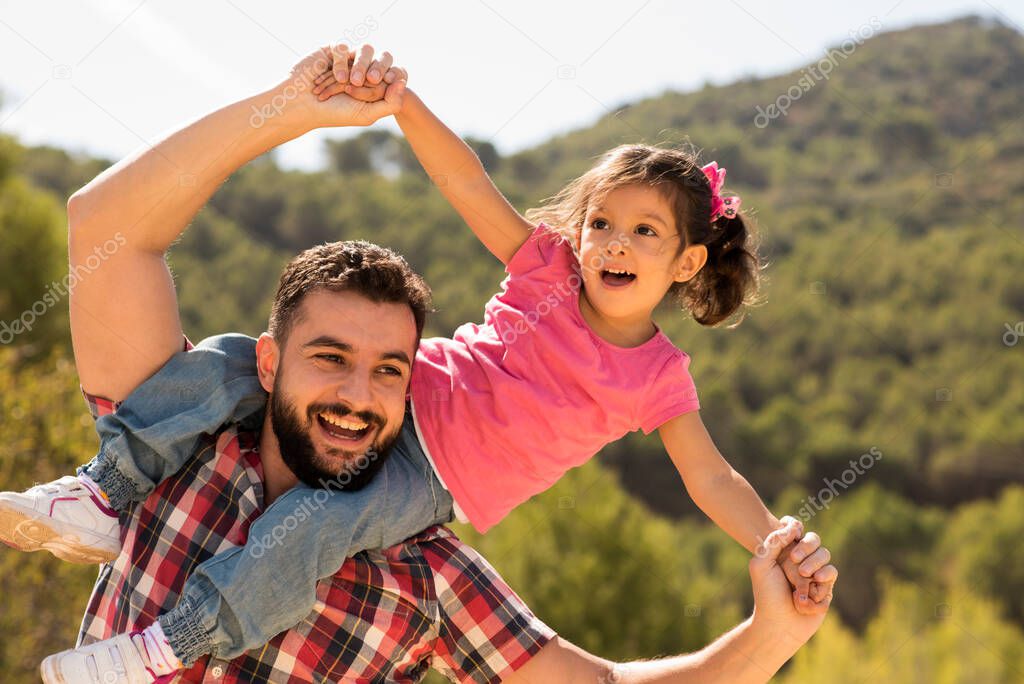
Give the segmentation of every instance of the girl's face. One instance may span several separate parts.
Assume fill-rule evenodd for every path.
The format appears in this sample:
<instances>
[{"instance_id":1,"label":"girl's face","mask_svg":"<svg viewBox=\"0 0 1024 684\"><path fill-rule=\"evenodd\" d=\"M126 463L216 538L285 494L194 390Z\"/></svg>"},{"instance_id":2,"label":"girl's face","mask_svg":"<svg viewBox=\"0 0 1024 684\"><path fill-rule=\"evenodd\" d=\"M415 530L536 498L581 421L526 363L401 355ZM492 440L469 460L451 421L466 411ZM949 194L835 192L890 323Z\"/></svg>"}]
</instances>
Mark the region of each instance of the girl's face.
<instances>
[{"instance_id":1,"label":"girl's face","mask_svg":"<svg viewBox=\"0 0 1024 684\"><path fill-rule=\"evenodd\" d=\"M587 208L579 246L585 301L603 321L620 331L651 329L650 316L673 283L686 281L693 277L706 260L706 247L694 244L679 254L680 242L684 238L679 232L671 203L656 188L640 185L629 185L614 189Z\"/></svg>"}]
</instances>

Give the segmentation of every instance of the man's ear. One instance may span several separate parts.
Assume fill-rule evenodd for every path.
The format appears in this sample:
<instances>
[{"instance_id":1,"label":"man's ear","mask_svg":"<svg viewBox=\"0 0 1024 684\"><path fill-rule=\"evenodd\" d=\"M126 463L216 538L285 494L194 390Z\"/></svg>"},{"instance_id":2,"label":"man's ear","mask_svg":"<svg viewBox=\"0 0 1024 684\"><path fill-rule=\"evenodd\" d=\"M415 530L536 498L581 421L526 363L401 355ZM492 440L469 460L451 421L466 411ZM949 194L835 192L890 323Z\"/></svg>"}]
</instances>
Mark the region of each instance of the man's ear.
<instances>
[{"instance_id":1,"label":"man's ear","mask_svg":"<svg viewBox=\"0 0 1024 684\"><path fill-rule=\"evenodd\" d=\"M257 368L260 381L262 386L268 393L272 391L278 370L282 351L274 337L265 332L260 335L256 346Z\"/></svg>"},{"instance_id":2,"label":"man's ear","mask_svg":"<svg viewBox=\"0 0 1024 684\"><path fill-rule=\"evenodd\" d=\"M674 278L675 282L686 282L690 280L703 268L707 261L708 254L706 246L701 244L687 246L683 252L676 260Z\"/></svg>"}]
</instances>

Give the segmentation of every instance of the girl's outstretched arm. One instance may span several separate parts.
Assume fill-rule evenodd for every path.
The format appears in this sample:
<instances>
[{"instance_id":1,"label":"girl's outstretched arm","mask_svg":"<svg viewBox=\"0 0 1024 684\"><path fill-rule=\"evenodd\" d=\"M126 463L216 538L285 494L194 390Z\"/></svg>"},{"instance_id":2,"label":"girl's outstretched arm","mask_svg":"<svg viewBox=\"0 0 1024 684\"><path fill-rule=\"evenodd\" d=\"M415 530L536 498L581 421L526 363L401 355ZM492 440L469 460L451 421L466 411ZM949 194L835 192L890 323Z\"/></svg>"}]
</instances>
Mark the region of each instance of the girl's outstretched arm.
<instances>
[{"instance_id":1,"label":"girl's outstretched arm","mask_svg":"<svg viewBox=\"0 0 1024 684\"><path fill-rule=\"evenodd\" d=\"M659 428L659 434L692 499L718 526L753 553L772 532L782 527L788 516L781 521L768 510L757 493L744 477L732 468L715 446L701 419L699 412L695 411L674 417ZM822 599L821 586L827 579L823 566L830 560L830 552L820 545L820 538L812 532L786 554L783 569L793 588L794 606L800 615L813 615L825 609Z\"/></svg>"},{"instance_id":2,"label":"girl's outstretched arm","mask_svg":"<svg viewBox=\"0 0 1024 684\"><path fill-rule=\"evenodd\" d=\"M780 521L767 509L758 495L744 477L733 469L717 449L701 420L699 412L695 411L671 419L659 428L659 434L692 499L717 525L751 552L772 532L781 526Z\"/></svg>"},{"instance_id":3,"label":"girl's outstretched arm","mask_svg":"<svg viewBox=\"0 0 1024 684\"><path fill-rule=\"evenodd\" d=\"M420 163L443 195L466 222L483 244L503 263L507 263L529 236L532 225L521 216L494 185L474 151L432 113L415 93L406 89L402 107L396 118Z\"/></svg>"}]
</instances>

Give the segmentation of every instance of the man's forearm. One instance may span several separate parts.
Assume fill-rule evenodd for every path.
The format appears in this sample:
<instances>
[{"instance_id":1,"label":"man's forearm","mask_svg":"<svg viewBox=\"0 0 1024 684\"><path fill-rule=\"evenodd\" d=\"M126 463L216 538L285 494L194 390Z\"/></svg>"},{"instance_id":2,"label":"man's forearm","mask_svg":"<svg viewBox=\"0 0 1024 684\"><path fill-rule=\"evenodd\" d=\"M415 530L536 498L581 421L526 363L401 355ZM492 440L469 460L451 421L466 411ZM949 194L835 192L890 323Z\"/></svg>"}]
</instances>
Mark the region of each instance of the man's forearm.
<instances>
[{"instance_id":1,"label":"man's forearm","mask_svg":"<svg viewBox=\"0 0 1024 684\"><path fill-rule=\"evenodd\" d=\"M618 664L613 671L618 677L613 680L621 684L761 684L768 681L802 645L761 627L750 618L700 651L692 654L652 661Z\"/></svg>"},{"instance_id":2,"label":"man's forearm","mask_svg":"<svg viewBox=\"0 0 1024 684\"><path fill-rule=\"evenodd\" d=\"M539 653L507 680L509 684L592 684L596 682L615 682L619 684L764 684L794 654L803 643L788 637L783 630L774 630L751 617L698 652L655 660L616 664L589 653L558 636L544 646Z\"/></svg>"},{"instance_id":3,"label":"man's forearm","mask_svg":"<svg viewBox=\"0 0 1024 684\"><path fill-rule=\"evenodd\" d=\"M287 107L279 107L280 113L267 119L260 111L273 102L287 102L276 87L212 112L167 136L150 148L138 151L109 168L74 195L69 202L70 240L73 253L77 245L87 252L120 229L133 250L162 253L174 242L223 181L251 159L310 130L299 115Z\"/></svg>"}]
</instances>

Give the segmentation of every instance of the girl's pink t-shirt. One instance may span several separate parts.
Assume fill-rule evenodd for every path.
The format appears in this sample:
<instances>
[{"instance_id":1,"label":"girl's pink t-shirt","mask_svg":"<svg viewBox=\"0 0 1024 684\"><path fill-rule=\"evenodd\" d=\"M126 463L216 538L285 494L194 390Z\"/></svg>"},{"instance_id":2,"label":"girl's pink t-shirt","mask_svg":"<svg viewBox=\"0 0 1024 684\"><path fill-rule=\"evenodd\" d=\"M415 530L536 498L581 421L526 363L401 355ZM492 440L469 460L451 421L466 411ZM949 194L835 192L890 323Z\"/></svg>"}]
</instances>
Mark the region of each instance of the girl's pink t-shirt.
<instances>
[{"instance_id":1,"label":"girl's pink t-shirt","mask_svg":"<svg viewBox=\"0 0 1024 684\"><path fill-rule=\"evenodd\" d=\"M431 338L421 341L411 382L412 405L419 437L440 478L451 493L459 511L483 533L515 507L555 483L568 469L581 465L605 445L639 428L648 434L673 417L700 409L696 389L688 370L690 359L659 330L652 339L635 348L621 348L599 338L583 319L579 309L580 267L569 243L541 223L508 263L501 291L486 304L483 324L464 323L451 338Z\"/></svg>"}]
</instances>

